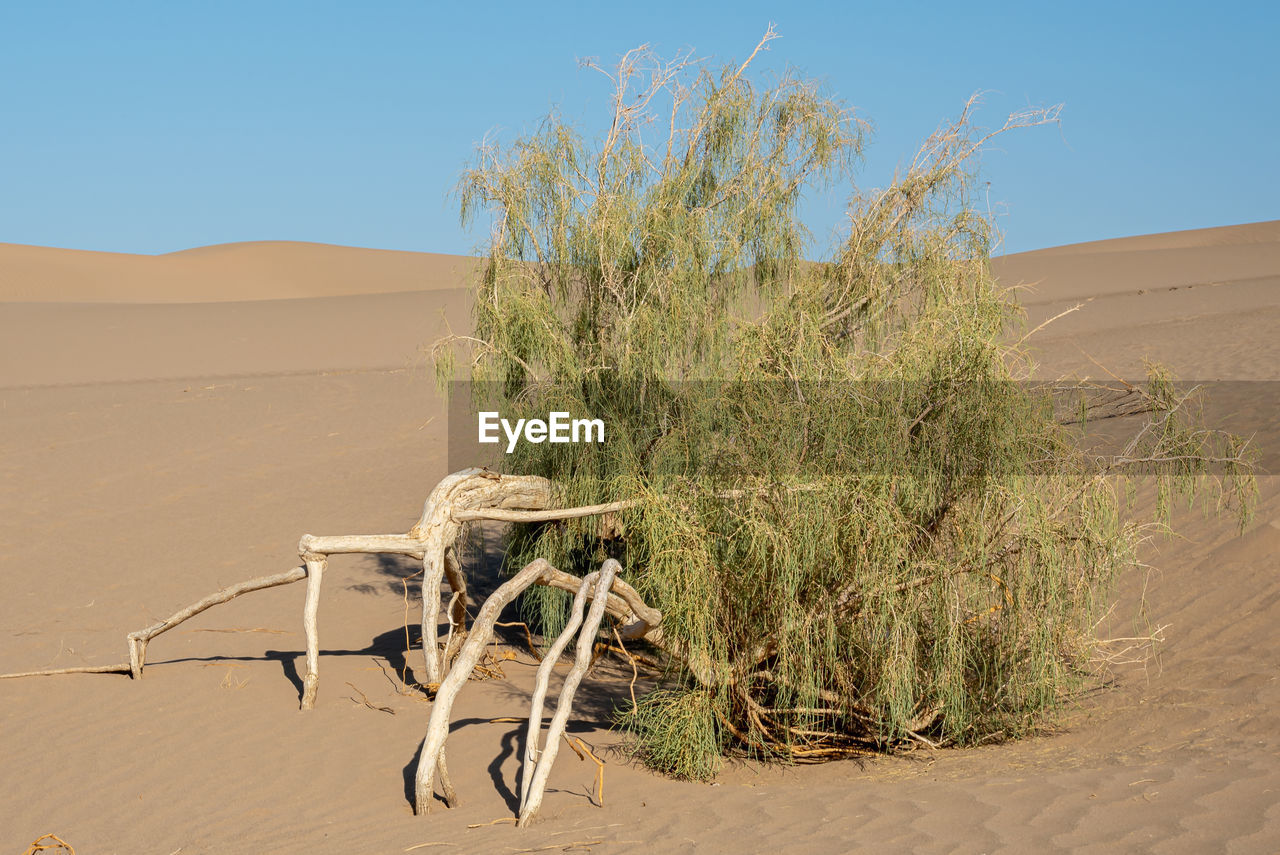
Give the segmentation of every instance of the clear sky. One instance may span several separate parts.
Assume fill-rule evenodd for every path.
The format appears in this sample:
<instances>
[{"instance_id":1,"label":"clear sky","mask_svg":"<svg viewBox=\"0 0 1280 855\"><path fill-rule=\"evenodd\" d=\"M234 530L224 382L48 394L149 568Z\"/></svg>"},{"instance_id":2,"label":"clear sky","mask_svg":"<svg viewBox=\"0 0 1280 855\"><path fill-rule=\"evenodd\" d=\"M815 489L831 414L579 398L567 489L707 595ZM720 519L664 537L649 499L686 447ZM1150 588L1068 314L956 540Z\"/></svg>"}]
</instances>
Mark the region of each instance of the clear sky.
<instances>
[{"instance_id":1,"label":"clear sky","mask_svg":"<svg viewBox=\"0 0 1280 855\"><path fill-rule=\"evenodd\" d=\"M975 90L990 90L980 120L995 125L1013 108L1063 102L1062 124L1008 136L982 161L1008 252L1127 235L1280 218L1280 7L1270 2L871 3L861 2L553 2L185 2L76 2L3 0L0 4L0 241L149 254L238 240L284 239L455 253L472 252L481 234L462 231L450 193L477 142L489 132L508 140L557 105L594 132L606 116L606 80L577 66L580 55L608 61L644 41L667 55L685 47L725 60L744 58L772 20L781 35L758 65L765 71L793 66L824 81L877 128L858 183L875 187ZM845 192L806 208L815 233L829 235L838 222Z\"/></svg>"}]
</instances>

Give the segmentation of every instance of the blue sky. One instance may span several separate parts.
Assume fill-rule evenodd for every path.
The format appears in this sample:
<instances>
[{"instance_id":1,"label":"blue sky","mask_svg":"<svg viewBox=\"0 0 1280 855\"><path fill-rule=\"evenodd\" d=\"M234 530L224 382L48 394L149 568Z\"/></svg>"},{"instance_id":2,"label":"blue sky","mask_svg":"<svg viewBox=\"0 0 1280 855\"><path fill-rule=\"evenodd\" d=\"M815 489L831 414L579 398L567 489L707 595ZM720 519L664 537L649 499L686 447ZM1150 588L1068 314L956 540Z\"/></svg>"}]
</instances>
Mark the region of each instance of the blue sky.
<instances>
[{"instance_id":1,"label":"blue sky","mask_svg":"<svg viewBox=\"0 0 1280 855\"><path fill-rule=\"evenodd\" d=\"M450 192L478 141L488 133L509 140L557 104L586 129L600 128L607 109L606 80L577 66L578 56L611 59L644 41L667 55L685 47L725 60L744 57L772 21L781 35L758 65L766 72L791 65L825 82L877 128L856 180L865 187L882 184L927 134L977 90L989 90L980 120L995 125L1013 108L1063 102L1062 124L1009 135L982 162L1008 252L1125 235L1280 218L1279 13L1273 3L1091 2L1058 3L660 2L629 3L245 2L14 2L0 2L0 241L148 254L237 240L283 239L457 253L472 252L481 234L462 231ZM806 207L812 229L822 237L836 228L847 189Z\"/></svg>"}]
</instances>

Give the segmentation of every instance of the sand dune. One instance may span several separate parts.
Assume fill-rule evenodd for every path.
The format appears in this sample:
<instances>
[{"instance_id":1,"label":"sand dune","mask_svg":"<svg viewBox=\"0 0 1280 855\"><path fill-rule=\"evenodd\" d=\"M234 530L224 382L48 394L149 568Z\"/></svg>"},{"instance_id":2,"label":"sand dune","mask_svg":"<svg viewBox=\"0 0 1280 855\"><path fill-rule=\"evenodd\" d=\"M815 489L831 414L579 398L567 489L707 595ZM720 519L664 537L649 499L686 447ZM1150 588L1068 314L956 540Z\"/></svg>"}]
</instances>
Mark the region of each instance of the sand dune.
<instances>
[{"instance_id":1,"label":"sand dune","mask_svg":"<svg viewBox=\"0 0 1280 855\"><path fill-rule=\"evenodd\" d=\"M418 347L452 330L469 328L468 286L479 264L473 258L292 242L254 242L209 246L156 257L0 244L0 385L36 385L172 378L402 368L415 364Z\"/></svg>"},{"instance_id":2,"label":"sand dune","mask_svg":"<svg viewBox=\"0 0 1280 855\"><path fill-rule=\"evenodd\" d=\"M1018 291L1030 328L1078 305L1080 309L1048 325L1034 340L1046 374L1074 372L1098 376L1101 370L1088 354L1125 376L1143 376L1145 358L1163 362L1187 379L1275 379L1275 351L1271 342L1280 326L1280 220L1263 223L1179 232L1081 244L996 258L993 266L1002 283L1025 286Z\"/></svg>"},{"instance_id":3,"label":"sand dune","mask_svg":"<svg viewBox=\"0 0 1280 855\"><path fill-rule=\"evenodd\" d=\"M475 260L466 257L283 241L264 241L216 245L155 256L83 251L0 243L0 301L55 302L163 303L213 302L344 296L453 288L474 269Z\"/></svg>"},{"instance_id":4,"label":"sand dune","mask_svg":"<svg viewBox=\"0 0 1280 855\"><path fill-rule=\"evenodd\" d=\"M732 764L714 787L665 780L625 760L607 718L631 676L610 667L587 678L571 727L608 759L604 807L588 800L595 768L563 751L544 808L545 821L524 832L490 821L511 815L519 725L492 719L525 714L534 668L516 640L503 679L468 684L457 705L449 762L465 804L415 819L405 790L429 707L396 689L395 673L405 667L403 578L418 570L410 561L335 558L325 578L320 699L313 713L298 713L302 589L290 586L239 599L155 641L145 679L81 676L0 682L0 753L10 782L0 794L0 851L17 851L52 830L85 853L397 852L428 842L419 852L494 852L590 842L589 852L1062 851L1277 852L1280 837L1280 477L1265 477L1254 525L1240 537L1229 524L1191 514L1180 520L1185 539L1154 542L1145 556L1160 572L1124 580L1111 633L1132 635L1134 607L1145 588L1149 621L1171 624L1160 662L1117 668L1114 686L1076 700L1054 734L1011 745L787 769ZM223 585L293 566L300 534L405 530L446 465L444 418L415 356L443 322L466 325L466 292L443 260L312 245L249 244L151 258L0 246L0 359L0 572L8 585L0 599L0 671L120 661L126 634ZM1144 356L1168 360L1185 376L1280 381L1280 223L1090 243L1000 259L1002 281L1041 280L1027 307L1034 323L1089 297L1085 307L1035 335L1042 376L1098 368L1084 354L1123 372L1140 369ZM196 273L182 280L157 272L167 264ZM441 271L424 286L410 284L427 268ZM472 558L480 585L492 573Z\"/></svg>"},{"instance_id":5,"label":"sand dune","mask_svg":"<svg viewBox=\"0 0 1280 855\"><path fill-rule=\"evenodd\" d=\"M458 287L396 293L199 304L0 303L0 386L64 384L407 368L420 364L420 348L451 330L463 331L470 327L469 292Z\"/></svg>"},{"instance_id":6,"label":"sand dune","mask_svg":"<svg viewBox=\"0 0 1280 855\"><path fill-rule=\"evenodd\" d=\"M1254 244L1275 244L1280 238L1280 221L1266 221L1256 223L1159 233L1070 244L1016 254L1007 258L1021 260L1040 259L1045 257L1114 252L1127 252L1151 250L1174 250L1230 246L1239 247Z\"/></svg>"}]
</instances>

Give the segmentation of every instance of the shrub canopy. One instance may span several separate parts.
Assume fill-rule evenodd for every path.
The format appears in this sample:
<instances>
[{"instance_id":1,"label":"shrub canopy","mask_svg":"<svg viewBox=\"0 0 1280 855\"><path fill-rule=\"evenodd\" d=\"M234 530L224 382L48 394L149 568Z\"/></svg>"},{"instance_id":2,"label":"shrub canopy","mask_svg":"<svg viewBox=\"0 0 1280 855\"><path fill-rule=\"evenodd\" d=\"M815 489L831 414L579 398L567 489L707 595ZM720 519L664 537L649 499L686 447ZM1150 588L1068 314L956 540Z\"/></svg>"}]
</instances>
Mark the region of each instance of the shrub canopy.
<instances>
[{"instance_id":1,"label":"shrub canopy","mask_svg":"<svg viewBox=\"0 0 1280 855\"><path fill-rule=\"evenodd\" d=\"M616 556L629 582L661 611L671 670L666 683L622 714L649 763L676 776L709 777L730 750L802 760L913 744L963 744L1026 732L1077 682L1109 582L1132 563L1147 524L1126 517L1116 472L1177 453L1180 464L1157 471L1162 491L1201 488L1209 457L1227 459L1208 495L1239 497L1250 485L1238 442L1196 426L1183 399L1159 375L1140 395L1147 417L1122 459L1085 455L1060 401L1023 382L1030 367L1016 302L991 276L992 223L971 204L977 157L988 138L971 123L972 101L930 138L887 188L851 192L846 232L825 261L809 261L815 246L797 214L804 194L845 185L861 153L867 127L819 85L789 72L762 87L747 72L770 33L745 63L712 70L686 56L666 63L640 48L609 72L614 98L603 136L585 136L556 113L506 148L484 147L459 186L464 220L493 218L477 295L474 338L451 337L435 349L441 378L454 379L457 344L470 347L469 375L486 404L515 419L559 410L606 420L609 441L602 445L521 444L506 462L512 471L546 476L562 485L568 506L638 498L635 507L614 516L517 529L508 557L519 564L539 555L578 573ZM548 589L535 598L546 626L563 619L564 597ZM1012 116L996 133L1057 119L1052 108Z\"/></svg>"}]
</instances>

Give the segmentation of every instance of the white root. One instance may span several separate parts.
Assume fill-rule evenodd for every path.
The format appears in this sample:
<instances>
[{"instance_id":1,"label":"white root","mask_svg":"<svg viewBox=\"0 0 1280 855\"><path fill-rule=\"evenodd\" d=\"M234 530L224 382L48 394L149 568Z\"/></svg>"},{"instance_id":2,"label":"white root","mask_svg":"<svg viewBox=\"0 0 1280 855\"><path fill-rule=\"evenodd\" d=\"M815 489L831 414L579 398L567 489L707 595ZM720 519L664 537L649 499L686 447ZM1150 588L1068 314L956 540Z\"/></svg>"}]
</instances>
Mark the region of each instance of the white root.
<instances>
[{"instance_id":1,"label":"white root","mask_svg":"<svg viewBox=\"0 0 1280 855\"><path fill-rule=\"evenodd\" d=\"M485 601L476 618L472 629L447 676L442 680L435 696L425 737L422 744L415 776L415 813L421 815L428 812L433 794L434 774L442 756L448 733L450 711L459 691L467 680L493 634L495 624L503 608L538 579L546 575L552 566L543 559L537 559L529 564L501 586Z\"/></svg>"},{"instance_id":2,"label":"white root","mask_svg":"<svg viewBox=\"0 0 1280 855\"><path fill-rule=\"evenodd\" d=\"M304 686L300 709L307 710L314 708L318 684L319 644L317 620L321 586L327 559L322 555L306 555L305 562L307 577L307 590L303 618L306 641L306 653L307 671L304 677Z\"/></svg>"},{"instance_id":3,"label":"white root","mask_svg":"<svg viewBox=\"0 0 1280 855\"><path fill-rule=\"evenodd\" d=\"M539 510L511 510L496 508L486 508L475 510L460 510L451 514L452 519L459 522L481 520L521 522L555 521L607 514L636 506L638 502L631 500L625 500L616 502L583 507Z\"/></svg>"},{"instance_id":4,"label":"white root","mask_svg":"<svg viewBox=\"0 0 1280 855\"><path fill-rule=\"evenodd\" d=\"M605 613L610 589L620 565L610 558L603 564L596 581L592 605L578 637L575 664L566 676L556 711L548 728L545 746L539 754L530 785L523 790L518 826L527 828L540 809L547 781L558 751L559 742L564 733L576 689L590 664L593 644ZM541 723L541 697L532 711L528 728L535 747ZM544 698L551 669L539 667L539 680ZM525 765L530 764L532 747L526 747ZM575 608L580 605L575 599Z\"/></svg>"},{"instance_id":5,"label":"white root","mask_svg":"<svg viewBox=\"0 0 1280 855\"><path fill-rule=\"evenodd\" d=\"M439 587L446 574L447 553L461 533L462 522L453 519L455 511L483 508L504 509L544 509L554 502L554 485L545 479L533 476L508 476L477 468L472 468L449 475L438 484L426 501L420 518L406 536L418 542L423 560L421 631L428 683L437 684L442 681L447 661L438 646ZM465 611L460 617L465 621Z\"/></svg>"},{"instance_id":6,"label":"white root","mask_svg":"<svg viewBox=\"0 0 1280 855\"><path fill-rule=\"evenodd\" d=\"M25 677L44 676L85 673L107 673L130 674L131 670L129 662L112 665L98 666L76 666L64 668L0 674L0 679L12 679Z\"/></svg>"},{"instance_id":7,"label":"white root","mask_svg":"<svg viewBox=\"0 0 1280 855\"><path fill-rule=\"evenodd\" d=\"M525 747L521 770L520 801L521 813L532 783L533 772L539 753L539 739L541 731L542 712L551 674L569 641L574 637L582 623L588 590L598 577L598 573L591 573L582 579L572 602L569 620L541 661L535 679L535 686L531 700L531 711L526 730Z\"/></svg>"},{"instance_id":8,"label":"white root","mask_svg":"<svg viewBox=\"0 0 1280 855\"><path fill-rule=\"evenodd\" d=\"M292 583L307 577L306 567L300 566L283 573L251 579L220 590L175 613L168 618L142 630L130 633L126 637L129 648L130 662L104 666L80 666L0 675L0 679L34 676L45 676L78 673L115 673L130 674L135 680L141 677L145 666L147 645L151 640L210 608L227 602L243 594Z\"/></svg>"},{"instance_id":9,"label":"white root","mask_svg":"<svg viewBox=\"0 0 1280 855\"><path fill-rule=\"evenodd\" d=\"M128 635L129 662L104 666L83 666L0 675L0 679L74 673L127 673L137 680L145 669L147 646L152 639L210 608L250 592L308 580L303 616L307 663L300 708L313 709L318 689L319 650L318 611L328 556L338 554L399 554L423 561L422 641L428 685L437 689L415 776L415 812L426 813L437 777L449 807L459 803L448 773L445 750L452 704L491 639L501 610L531 584L541 584L575 593L574 622L559 636L540 669L522 771L520 825L536 815L576 689L589 663L591 645L605 613L619 621L622 638L642 638L662 647L661 612L648 606L632 587L616 577L620 565L611 560L585 580L556 569L543 559L533 562L497 589L482 606L472 628L468 630L467 581L454 547L466 522L484 520L515 522L552 521L610 514L636 505L631 500L576 508L555 508L560 493L553 483L540 477L503 475L475 467L449 475L430 493L418 522L406 534L320 536L304 535L298 545L303 564L283 573L253 579L216 591L158 623ZM538 751L542 707L552 666L582 622L585 597L592 596L591 609L578 639L577 661L562 690L545 749ZM443 646L438 643L439 588L447 580L453 592L448 608L449 634Z\"/></svg>"},{"instance_id":10,"label":"white root","mask_svg":"<svg viewBox=\"0 0 1280 855\"><path fill-rule=\"evenodd\" d=\"M663 638L660 625L663 617L660 610L648 606L635 589L623 580L615 578L608 596L606 608L608 614L622 623L621 635L627 639L643 639L658 646L662 646ZM542 584L575 593L582 580L566 572L554 570L550 579Z\"/></svg>"},{"instance_id":11,"label":"white root","mask_svg":"<svg viewBox=\"0 0 1280 855\"><path fill-rule=\"evenodd\" d=\"M128 634L130 653L130 673L135 678L141 677L145 664L147 644L157 636L212 607L229 601L243 594L291 583L306 577L306 568L296 567L283 573L249 580L220 590L181 610L165 620L145 629Z\"/></svg>"}]
</instances>

